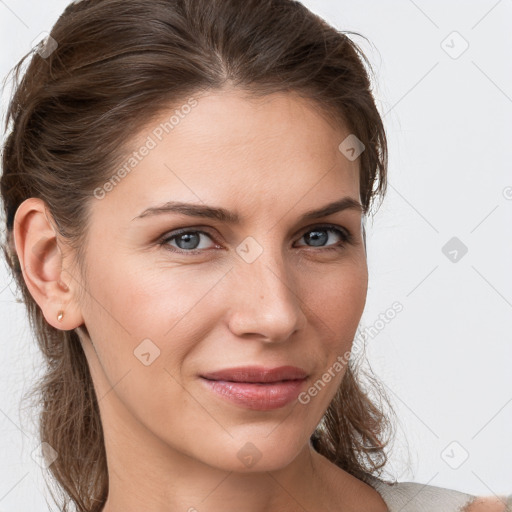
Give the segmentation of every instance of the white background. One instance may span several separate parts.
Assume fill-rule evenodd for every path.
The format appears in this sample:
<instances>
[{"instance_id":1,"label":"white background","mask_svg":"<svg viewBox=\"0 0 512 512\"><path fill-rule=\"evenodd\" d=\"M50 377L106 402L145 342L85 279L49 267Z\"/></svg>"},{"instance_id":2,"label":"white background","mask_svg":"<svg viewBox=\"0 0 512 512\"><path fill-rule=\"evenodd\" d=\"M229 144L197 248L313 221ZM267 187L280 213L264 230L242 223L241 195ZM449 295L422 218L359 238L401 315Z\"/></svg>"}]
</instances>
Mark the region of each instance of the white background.
<instances>
[{"instance_id":1,"label":"white background","mask_svg":"<svg viewBox=\"0 0 512 512\"><path fill-rule=\"evenodd\" d=\"M375 95L387 129L390 154L388 194L380 210L367 222L370 280L368 298L361 329L374 324L379 334L368 337L368 356L373 370L385 385L399 418L398 435L386 474L401 481L415 481L477 494L512 494L512 169L512 69L510 55L512 44L512 1L396 0L309 0L302 2L339 29L359 32L371 41L352 36L367 54L376 72ZM29 413L20 412L20 398L38 373L38 356L22 304L15 302L14 288L3 265L0 269L0 318L2 347L0 401L0 512L26 510L47 511L40 468L30 456L39 443ZM68 1L0 0L0 74L3 78L41 32L49 30ZM469 249L455 263L441 250L454 236ZM398 300L404 309L383 327L375 321ZM465 39L470 46L460 56ZM5 93L1 105L5 113Z\"/></svg>"}]
</instances>

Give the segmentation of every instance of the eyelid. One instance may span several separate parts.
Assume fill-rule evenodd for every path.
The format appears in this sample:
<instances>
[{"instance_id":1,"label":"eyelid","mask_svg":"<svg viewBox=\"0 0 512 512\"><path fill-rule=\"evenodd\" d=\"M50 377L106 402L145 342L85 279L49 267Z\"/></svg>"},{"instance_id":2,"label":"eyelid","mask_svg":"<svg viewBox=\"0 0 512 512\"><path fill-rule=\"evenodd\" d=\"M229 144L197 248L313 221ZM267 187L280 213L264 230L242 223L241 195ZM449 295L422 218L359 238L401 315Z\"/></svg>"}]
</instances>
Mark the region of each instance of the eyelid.
<instances>
[{"instance_id":1,"label":"eyelid","mask_svg":"<svg viewBox=\"0 0 512 512\"><path fill-rule=\"evenodd\" d=\"M301 228L294 236L298 236L298 235L302 236L306 233L313 230L318 229L332 229L340 231L345 235L349 236L351 234L349 230L345 227L338 224L326 222L322 223L322 222L319 223L317 222Z\"/></svg>"}]
</instances>

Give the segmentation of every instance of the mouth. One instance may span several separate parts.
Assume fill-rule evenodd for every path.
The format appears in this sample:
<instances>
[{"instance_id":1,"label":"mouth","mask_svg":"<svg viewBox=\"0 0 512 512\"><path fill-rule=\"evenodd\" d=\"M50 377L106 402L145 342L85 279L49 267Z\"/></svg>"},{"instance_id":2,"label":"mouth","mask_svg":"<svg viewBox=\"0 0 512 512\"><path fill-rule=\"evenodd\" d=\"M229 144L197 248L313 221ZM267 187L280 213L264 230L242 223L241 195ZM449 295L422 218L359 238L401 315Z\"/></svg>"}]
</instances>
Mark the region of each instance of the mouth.
<instances>
[{"instance_id":1,"label":"mouth","mask_svg":"<svg viewBox=\"0 0 512 512\"><path fill-rule=\"evenodd\" d=\"M248 409L261 411L278 409L287 405L296 400L308 377L307 373L301 368L289 366L283 366L276 368L252 367L233 368L207 373L200 376L202 381L208 389L221 398L228 401L237 406Z\"/></svg>"}]
</instances>

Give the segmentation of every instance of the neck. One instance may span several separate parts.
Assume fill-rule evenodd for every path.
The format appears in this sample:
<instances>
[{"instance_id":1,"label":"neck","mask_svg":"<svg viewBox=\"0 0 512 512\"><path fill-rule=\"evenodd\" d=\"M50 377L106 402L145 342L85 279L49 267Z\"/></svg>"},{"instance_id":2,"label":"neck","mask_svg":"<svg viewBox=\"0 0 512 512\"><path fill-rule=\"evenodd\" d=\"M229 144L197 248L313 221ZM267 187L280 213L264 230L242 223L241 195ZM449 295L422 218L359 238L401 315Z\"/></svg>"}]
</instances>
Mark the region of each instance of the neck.
<instances>
[{"instance_id":1,"label":"neck","mask_svg":"<svg viewBox=\"0 0 512 512\"><path fill-rule=\"evenodd\" d=\"M103 512L138 512L142 510L149 512L173 512L177 510L191 512L225 512L227 502L230 509L248 512L281 512L301 509L314 510L319 504L319 499L325 498L324 482L328 481L323 458L308 444L290 464L280 470L257 472L244 472L226 471L208 465L168 447L162 447L157 440L149 436L143 439L126 430L118 429L114 438L106 436L107 457L109 476L109 495Z\"/></svg>"}]
</instances>

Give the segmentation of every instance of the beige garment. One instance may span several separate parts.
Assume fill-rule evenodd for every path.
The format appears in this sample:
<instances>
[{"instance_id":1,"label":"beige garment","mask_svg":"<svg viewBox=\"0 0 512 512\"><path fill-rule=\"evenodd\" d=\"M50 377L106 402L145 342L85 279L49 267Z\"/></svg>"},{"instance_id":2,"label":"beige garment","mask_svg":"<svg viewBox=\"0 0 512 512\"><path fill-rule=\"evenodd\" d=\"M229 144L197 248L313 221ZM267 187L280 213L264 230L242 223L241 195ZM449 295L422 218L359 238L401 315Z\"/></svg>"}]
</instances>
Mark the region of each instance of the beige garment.
<instances>
[{"instance_id":1,"label":"beige garment","mask_svg":"<svg viewBox=\"0 0 512 512\"><path fill-rule=\"evenodd\" d=\"M371 475L366 475L364 480L376 490L380 494L387 506L390 512L463 512L470 503L474 501L477 497L473 495L458 491L440 487L411 482L397 482L389 484ZM512 494L498 496L503 502L503 512L512 512Z\"/></svg>"}]
</instances>

